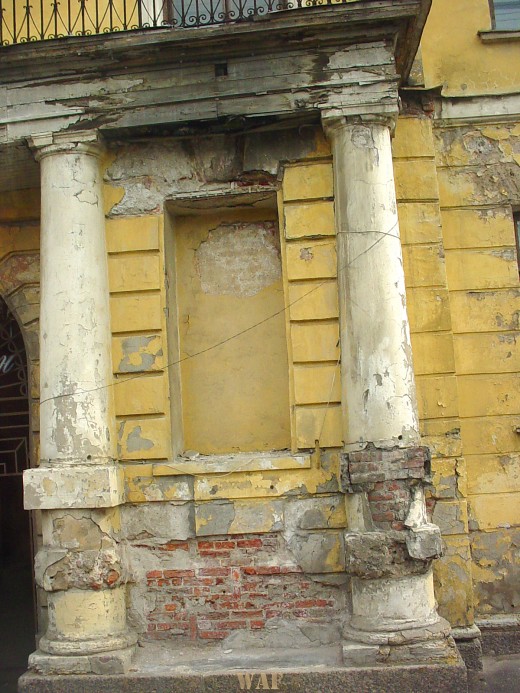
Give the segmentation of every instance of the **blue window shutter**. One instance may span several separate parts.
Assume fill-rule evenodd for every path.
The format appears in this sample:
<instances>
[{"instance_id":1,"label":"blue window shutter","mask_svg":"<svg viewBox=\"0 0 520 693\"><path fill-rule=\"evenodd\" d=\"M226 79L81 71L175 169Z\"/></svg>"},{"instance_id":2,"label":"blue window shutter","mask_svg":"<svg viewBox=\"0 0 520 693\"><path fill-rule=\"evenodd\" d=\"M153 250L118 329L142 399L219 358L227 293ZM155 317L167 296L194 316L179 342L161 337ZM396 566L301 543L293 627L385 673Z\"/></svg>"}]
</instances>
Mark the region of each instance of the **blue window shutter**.
<instances>
[{"instance_id":1,"label":"blue window shutter","mask_svg":"<svg viewBox=\"0 0 520 693\"><path fill-rule=\"evenodd\" d=\"M493 4L494 6L495 28L500 30L515 29L520 29L520 0L494 0Z\"/></svg>"}]
</instances>

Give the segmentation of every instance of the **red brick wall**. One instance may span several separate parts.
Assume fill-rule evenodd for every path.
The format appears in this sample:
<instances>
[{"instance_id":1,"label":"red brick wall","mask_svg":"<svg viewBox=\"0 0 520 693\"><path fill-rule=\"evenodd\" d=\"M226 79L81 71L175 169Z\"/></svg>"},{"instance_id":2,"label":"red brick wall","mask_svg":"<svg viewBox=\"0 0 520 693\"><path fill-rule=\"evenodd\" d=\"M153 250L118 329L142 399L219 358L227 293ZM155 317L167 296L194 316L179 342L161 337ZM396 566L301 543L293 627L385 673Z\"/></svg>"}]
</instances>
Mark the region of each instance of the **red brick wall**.
<instances>
[{"instance_id":1,"label":"red brick wall","mask_svg":"<svg viewBox=\"0 0 520 693\"><path fill-rule=\"evenodd\" d=\"M153 592L155 607L148 615L148 637L154 639L176 637L207 640L219 640L237 630L261 630L271 618L301 619L307 622L332 622L339 619L343 610L344 591L339 587L323 585L306 576L295 563L291 562L281 536L276 534L210 538L206 540L191 540L166 544L157 549L161 552L167 551L171 556L171 569L164 569L164 552L160 569L147 571L148 590ZM176 567L174 563L182 563L182 567ZM176 560L176 556L182 556L182 561Z\"/></svg>"}]
</instances>

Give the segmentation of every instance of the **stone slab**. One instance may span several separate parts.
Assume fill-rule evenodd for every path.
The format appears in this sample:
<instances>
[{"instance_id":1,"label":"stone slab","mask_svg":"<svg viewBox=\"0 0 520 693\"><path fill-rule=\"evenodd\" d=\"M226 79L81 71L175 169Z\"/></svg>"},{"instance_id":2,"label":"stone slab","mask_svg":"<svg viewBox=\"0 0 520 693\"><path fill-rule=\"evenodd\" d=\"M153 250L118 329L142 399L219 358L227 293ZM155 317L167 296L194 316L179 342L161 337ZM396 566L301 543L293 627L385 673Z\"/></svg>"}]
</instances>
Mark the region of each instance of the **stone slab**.
<instances>
[{"instance_id":1,"label":"stone slab","mask_svg":"<svg viewBox=\"0 0 520 693\"><path fill-rule=\"evenodd\" d=\"M422 693L429 690L439 693L464 693L467 689L466 667L460 662L454 665L422 665L362 668L333 668L325 670L319 668L265 670L235 671L201 674L150 675L132 674L125 676L81 675L44 677L29 673L24 674L19 681L18 693L145 693L230 693L242 690L279 690L288 693L393 693ZM275 678L273 687L273 673L278 674ZM251 678L245 679L247 673Z\"/></svg>"},{"instance_id":2,"label":"stone slab","mask_svg":"<svg viewBox=\"0 0 520 693\"><path fill-rule=\"evenodd\" d=\"M520 654L520 626L486 627L481 625L482 639L482 648L485 655L505 655Z\"/></svg>"}]
</instances>

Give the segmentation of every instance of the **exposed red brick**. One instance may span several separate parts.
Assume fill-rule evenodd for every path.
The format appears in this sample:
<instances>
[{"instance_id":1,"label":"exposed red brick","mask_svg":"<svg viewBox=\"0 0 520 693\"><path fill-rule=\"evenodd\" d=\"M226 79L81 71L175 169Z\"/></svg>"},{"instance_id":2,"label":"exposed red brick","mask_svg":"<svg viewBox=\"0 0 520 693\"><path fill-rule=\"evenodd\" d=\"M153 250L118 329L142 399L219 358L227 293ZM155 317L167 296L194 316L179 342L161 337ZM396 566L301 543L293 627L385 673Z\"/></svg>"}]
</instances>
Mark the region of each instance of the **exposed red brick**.
<instances>
[{"instance_id":1,"label":"exposed red brick","mask_svg":"<svg viewBox=\"0 0 520 693\"><path fill-rule=\"evenodd\" d=\"M168 551L174 551L178 550L189 551L189 543L186 541L182 542L168 542L160 547L161 550Z\"/></svg>"},{"instance_id":2,"label":"exposed red brick","mask_svg":"<svg viewBox=\"0 0 520 693\"><path fill-rule=\"evenodd\" d=\"M155 570L153 571L149 571L146 575L147 579L161 578L163 574L162 571Z\"/></svg>"},{"instance_id":3,"label":"exposed red brick","mask_svg":"<svg viewBox=\"0 0 520 693\"><path fill-rule=\"evenodd\" d=\"M232 549L236 547L236 542L234 541L224 540L226 541L215 541L214 544L215 549ZM240 542L238 542L239 547L240 546Z\"/></svg>"},{"instance_id":4,"label":"exposed red brick","mask_svg":"<svg viewBox=\"0 0 520 693\"><path fill-rule=\"evenodd\" d=\"M240 548L260 548L264 545L263 544L262 540L258 538L254 539L245 539L237 541L237 546Z\"/></svg>"},{"instance_id":5,"label":"exposed red brick","mask_svg":"<svg viewBox=\"0 0 520 693\"><path fill-rule=\"evenodd\" d=\"M168 570L170 571L165 571L165 577L167 572L168 573L167 577L176 578L196 577L195 576L195 571L193 570Z\"/></svg>"},{"instance_id":6,"label":"exposed red brick","mask_svg":"<svg viewBox=\"0 0 520 693\"><path fill-rule=\"evenodd\" d=\"M205 549L203 550L209 549L213 549L214 547L214 542L210 541L198 541L197 545L199 550L200 549Z\"/></svg>"},{"instance_id":7,"label":"exposed red brick","mask_svg":"<svg viewBox=\"0 0 520 693\"><path fill-rule=\"evenodd\" d=\"M225 576L230 574L230 568L224 567L210 567L206 568L198 568L198 574L202 576Z\"/></svg>"},{"instance_id":8,"label":"exposed red brick","mask_svg":"<svg viewBox=\"0 0 520 693\"><path fill-rule=\"evenodd\" d=\"M199 637L203 639L224 639L229 633L225 631L199 631Z\"/></svg>"},{"instance_id":9,"label":"exposed red brick","mask_svg":"<svg viewBox=\"0 0 520 693\"><path fill-rule=\"evenodd\" d=\"M247 628L247 621L222 621L217 623L217 627L221 630L235 630Z\"/></svg>"}]
</instances>

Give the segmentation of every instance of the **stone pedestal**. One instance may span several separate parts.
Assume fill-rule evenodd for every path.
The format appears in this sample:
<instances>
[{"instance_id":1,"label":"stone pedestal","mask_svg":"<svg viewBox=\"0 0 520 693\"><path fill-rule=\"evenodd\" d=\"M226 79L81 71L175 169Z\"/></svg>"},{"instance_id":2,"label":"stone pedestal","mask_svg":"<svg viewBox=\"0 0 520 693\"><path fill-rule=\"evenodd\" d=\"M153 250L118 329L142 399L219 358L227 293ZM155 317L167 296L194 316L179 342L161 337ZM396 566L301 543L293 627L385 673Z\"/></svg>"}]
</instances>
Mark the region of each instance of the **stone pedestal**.
<instances>
[{"instance_id":1,"label":"stone pedestal","mask_svg":"<svg viewBox=\"0 0 520 693\"><path fill-rule=\"evenodd\" d=\"M40 466L24 473L25 508L42 510L43 546L35 559L36 581L48 594L48 631L40 640L40 651L30 657L30 666L38 671L62 673L105 670L98 657L109 657L111 671L123 671L128 665L136 637L126 627L125 572L119 544L119 505L122 501L122 477L117 468L111 366L108 281L100 161L102 150L95 134L86 133L76 139L42 136L32 140L41 168L42 215L41 220L41 310L40 329L41 395L40 404L41 455Z\"/></svg>"}]
</instances>

